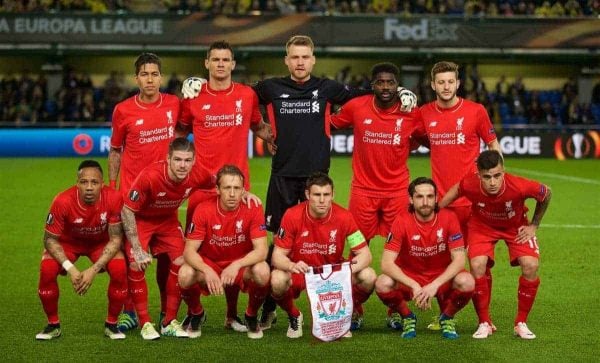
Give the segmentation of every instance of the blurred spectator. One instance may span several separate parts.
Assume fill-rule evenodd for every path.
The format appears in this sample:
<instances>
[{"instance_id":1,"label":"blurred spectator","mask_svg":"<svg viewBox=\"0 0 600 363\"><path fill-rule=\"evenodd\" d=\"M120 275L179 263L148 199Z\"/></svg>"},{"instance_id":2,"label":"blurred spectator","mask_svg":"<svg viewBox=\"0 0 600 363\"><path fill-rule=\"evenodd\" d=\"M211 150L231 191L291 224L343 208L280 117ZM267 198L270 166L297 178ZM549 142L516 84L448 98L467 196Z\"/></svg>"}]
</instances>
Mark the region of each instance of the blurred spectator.
<instances>
[{"instance_id":1,"label":"blurred spectator","mask_svg":"<svg viewBox=\"0 0 600 363\"><path fill-rule=\"evenodd\" d=\"M505 102L507 98L509 92L510 86L507 80L505 75L501 75L495 87L495 91L498 98L498 101L503 102Z\"/></svg>"}]
</instances>

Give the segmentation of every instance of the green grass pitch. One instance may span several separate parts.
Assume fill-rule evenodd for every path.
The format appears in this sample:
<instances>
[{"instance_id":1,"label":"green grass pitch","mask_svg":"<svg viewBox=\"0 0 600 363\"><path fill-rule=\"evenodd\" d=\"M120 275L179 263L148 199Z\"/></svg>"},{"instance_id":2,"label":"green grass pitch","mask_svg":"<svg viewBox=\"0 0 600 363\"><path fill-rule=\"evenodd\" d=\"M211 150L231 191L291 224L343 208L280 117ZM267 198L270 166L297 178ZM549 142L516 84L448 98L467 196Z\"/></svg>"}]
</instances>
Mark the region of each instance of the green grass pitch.
<instances>
[{"instance_id":1,"label":"green grass pitch","mask_svg":"<svg viewBox=\"0 0 600 363\"><path fill-rule=\"evenodd\" d=\"M385 308L375 295L367 302L364 328L351 339L330 343L320 343L311 336L309 312L305 295L298 302L305 315L304 337L295 341L286 338L287 318L279 309L279 322L258 341L252 341L243 334L225 330L223 324L225 309L224 297L211 297L202 299L209 317L201 338L194 340L161 339L153 342L142 341L138 329L122 341L111 341L103 336L103 321L106 311L107 274L99 275L86 297L76 296L66 278L60 278L61 296L59 305L63 336L53 341L37 342L34 335L47 324L36 293L44 222L53 195L75 183L75 169L81 159L0 159L0 263L1 269L0 302L3 326L0 330L0 352L3 361L344 361L451 361L478 362L597 361L600 350L600 337L596 320L600 313L600 224L599 220L600 162L591 160L561 162L553 160L507 159L507 170L542 181L551 186L554 196L538 234L541 248L541 286L528 325L539 337L532 341L522 341L512 336L512 323L516 310L516 289L519 270L508 266L506 248L501 242L497 247L497 263L495 268L492 313L498 332L487 340L479 341L471 338L477 322L471 304L457 316L460 340L444 341L439 334L425 329L435 311L418 312L418 337L406 342L384 326ZM331 172L336 185L336 202L346 206L351 173L350 158L333 158ZM253 159L251 163L253 192L264 198L270 167L269 159ZM158 297L153 268L147 273L150 290L150 310L155 318L158 313ZM412 176L429 175L428 158L412 158L409 163ZM379 238L372 243L374 266L378 272L383 240ZM241 314L245 307L246 299L243 294L238 307ZM83 258L76 264L81 267L89 265Z\"/></svg>"}]
</instances>

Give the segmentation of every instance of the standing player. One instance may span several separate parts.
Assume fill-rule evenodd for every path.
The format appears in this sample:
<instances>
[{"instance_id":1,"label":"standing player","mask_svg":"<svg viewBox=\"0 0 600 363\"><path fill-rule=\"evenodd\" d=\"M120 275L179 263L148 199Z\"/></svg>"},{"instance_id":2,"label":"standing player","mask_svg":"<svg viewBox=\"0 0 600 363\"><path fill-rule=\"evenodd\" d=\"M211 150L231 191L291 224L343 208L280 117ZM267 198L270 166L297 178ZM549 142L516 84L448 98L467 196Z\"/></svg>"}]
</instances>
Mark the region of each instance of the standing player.
<instances>
[{"instance_id":1,"label":"standing player","mask_svg":"<svg viewBox=\"0 0 600 363\"><path fill-rule=\"evenodd\" d=\"M305 282L303 274L309 271L310 267L344 262L343 252L347 243L351 252L350 257L353 263L352 268L353 303L360 305L366 301L372 292L376 278L376 272L369 267L372 257L368 245L350 213L339 205L333 203L334 191L333 182L328 175L318 172L311 175L306 181L305 196L307 200L287 210L284 216L275 240L272 262L274 269L271 276L272 295L278 304L288 313L289 325L287 335L290 339L302 337L302 328L303 316L293 302L305 288Z\"/></svg>"},{"instance_id":2,"label":"standing player","mask_svg":"<svg viewBox=\"0 0 600 363\"><path fill-rule=\"evenodd\" d=\"M169 142L173 139L175 127L179 113L179 99L173 95L161 93L160 89L162 77L160 57L152 53L142 53L135 62L135 80L139 89L139 93L117 104L113 112L112 125L111 145L108 162L110 187L115 188L119 176L119 188L122 192L125 199L132 184L143 168L157 161L162 160L168 151ZM165 288L169 267L168 260L158 260L157 280L161 293L161 312L166 311ZM129 302L119 320L119 328L123 331L137 327L137 319L134 312L133 304Z\"/></svg>"},{"instance_id":3,"label":"standing player","mask_svg":"<svg viewBox=\"0 0 600 363\"><path fill-rule=\"evenodd\" d=\"M436 95L436 100L425 105L420 108L424 125L430 145L432 176L441 197L465 175L476 171L475 161L480 152L480 139L484 142L489 149L501 151L494 129L484 106L457 96L457 91L460 86L458 71L458 65L452 62L443 61L435 64L431 70L431 86ZM467 223L470 213L470 202L465 198L459 198L449 206L457 215L466 241L467 237ZM490 287L492 279L489 269L486 274Z\"/></svg>"},{"instance_id":4,"label":"standing player","mask_svg":"<svg viewBox=\"0 0 600 363\"><path fill-rule=\"evenodd\" d=\"M270 269L265 261L267 254L267 242L263 211L260 206L251 208L241 201L244 190L244 175L238 167L231 165L225 165L217 172L217 196L200 204L196 209L188 230L184 257L186 262L179 271L179 280L182 290L190 289L194 284L199 283L205 294L221 295L228 286L235 286L249 293L248 306L245 315L248 337L255 339L262 338L263 334L258 324L257 313L269 291ZM200 323L205 319L204 309L197 299L190 308L192 312L188 334L192 337L199 337L201 333Z\"/></svg>"},{"instance_id":5,"label":"standing player","mask_svg":"<svg viewBox=\"0 0 600 363\"><path fill-rule=\"evenodd\" d=\"M250 187L250 179L248 161L248 135L250 130L270 142L271 127L262 121L256 94L251 87L232 81L232 73L236 64L233 50L227 41L217 41L209 46L204 64L209 73L209 81L203 85L203 91L195 98L182 100L181 118L177 128L177 136L187 136L190 130L193 132L195 149L203 151L196 156L196 162L192 170L192 176L209 173L214 176L222 165L233 164L242 170L245 182L244 186L247 191ZM237 314L237 302L239 290L236 286L228 286L226 290L227 300L227 310L225 326L238 331L247 331ZM199 189L191 195L188 202L186 224L189 225L197 205L206 200L214 200L216 190L212 187L208 189Z\"/></svg>"},{"instance_id":6,"label":"standing player","mask_svg":"<svg viewBox=\"0 0 600 363\"><path fill-rule=\"evenodd\" d=\"M189 196L198 182L189 176L194 160L194 145L186 138L176 138L170 143L167 161L154 163L142 170L131 187L122 209L123 224L127 240L125 249L130 263L128 274L130 293L142 326L141 335L146 340L157 340L160 336L150 322L148 311L148 294L144 271L152 261L152 256L148 252L149 247L154 256L166 254L171 264L166 286L166 315L161 324L161 333L166 336L187 337L187 333L182 329L181 325L175 318L179 307L181 294L177 280L177 275L183 260L184 241L183 232L178 220L178 208Z\"/></svg>"},{"instance_id":7,"label":"standing player","mask_svg":"<svg viewBox=\"0 0 600 363\"><path fill-rule=\"evenodd\" d=\"M544 184L505 173L502 156L496 151L483 151L477 160L478 174L468 175L449 190L440 203L442 208L463 195L472 203L472 214L468 224L468 254L470 259L471 271L475 279L474 305L479 318L479 327L472 337L480 339L486 338L494 332L489 313L489 302L491 298L491 290L486 283L485 271L494 265L494 249L497 241L502 239L507 243L511 266L521 266L518 290L518 309L514 324L514 334L523 339L532 339L536 337L527 327L527 318L535 299L540 281L537 272L539 264L539 247L537 242L536 233L551 199L551 190ZM524 201L529 198L533 198L537 201L531 224L527 219L527 208Z\"/></svg>"},{"instance_id":8,"label":"standing player","mask_svg":"<svg viewBox=\"0 0 600 363\"><path fill-rule=\"evenodd\" d=\"M122 238L122 228L120 214L122 199L119 193L103 185L103 174L100 164L93 160L85 160L78 166L77 185L57 195L52 204L47 218L44 239L45 250L41 261L38 293L48 320L46 328L35 337L39 340L49 340L61 336L60 320L58 314L59 289L56 276L68 274L76 294L84 295L91 286L96 275L104 269L109 272L110 280L108 287L108 313L105 323L105 335L112 339L124 339L125 335L117 329L117 317L127 296L126 264L121 250ZM86 256L94 263L81 273L73 263L81 256Z\"/></svg>"},{"instance_id":9,"label":"standing player","mask_svg":"<svg viewBox=\"0 0 600 363\"><path fill-rule=\"evenodd\" d=\"M381 263L382 273L378 278L376 284L376 292L385 305L397 312L403 317L402 328L402 338L416 338L416 317L406 303L412 299L420 309L431 309L431 301L435 296L444 308L439 318L443 337L449 339L457 339L454 317L468 302L473 293L474 285L473 277L464 268L466 257L464 243L459 223L454 213L446 209L440 211L437 205L437 193L435 184L430 178L420 177L412 181L408 188L410 203L408 212L404 211L399 214L393 225L384 250Z\"/></svg>"},{"instance_id":10,"label":"standing player","mask_svg":"<svg viewBox=\"0 0 600 363\"><path fill-rule=\"evenodd\" d=\"M366 95L352 99L343 106L339 114L332 116L331 124L337 128L354 127L354 148L352 160L353 176L349 201L349 209L368 243L376 235L387 236L394 220L401 210L405 210L408 205L408 199L406 192L409 182L409 175L407 161L410 150L410 141L413 134L423 137L424 132L419 111L416 109L409 113L402 112L399 96L396 91L398 86L399 70L393 63L381 63L374 66L371 70L373 95ZM363 310L361 305L355 304L352 322L352 330L360 329L362 323ZM389 313L388 324L393 327L400 327L393 323L393 317Z\"/></svg>"}]
</instances>

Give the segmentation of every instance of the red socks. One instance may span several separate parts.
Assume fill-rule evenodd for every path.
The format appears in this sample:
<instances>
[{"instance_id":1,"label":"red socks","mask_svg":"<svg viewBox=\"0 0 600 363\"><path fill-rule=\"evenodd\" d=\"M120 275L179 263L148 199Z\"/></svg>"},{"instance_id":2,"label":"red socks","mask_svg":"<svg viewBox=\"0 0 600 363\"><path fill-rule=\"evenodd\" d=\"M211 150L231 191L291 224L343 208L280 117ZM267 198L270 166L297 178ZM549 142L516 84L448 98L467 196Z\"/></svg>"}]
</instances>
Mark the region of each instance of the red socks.
<instances>
[{"instance_id":1,"label":"red socks","mask_svg":"<svg viewBox=\"0 0 600 363\"><path fill-rule=\"evenodd\" d=\"M526 322L529 313L533 305L538 289L540 282L539 277L532 281L526 279L521 275L519 279L518 292L518 308L517 315L515 321L515 325L520 322Z\"/></svg>"},{"instance_id":2,"label":"red socks","mask_svg":"<svg viewBox=\"0 0 600 363\"><path fill-rule=\"evenodd\" d=\"M359 285L355 284L353 285L352 286L352 292L354 311L360 315L363 315L363 308L362 304L367 301L372 292L372 291L367 292L362 289Z\"/></svg>"},{"instance_id":3,"label":"red socks","mask_svg":"<svg viewBox=\"0 0 600 363\"><path fill-rule=\"evenodd\" d=\"M290 316L294 317L298 317L300 314L300 312L294 303L294 299L290 288L283 296L279 297L277 297L273 296L274 299L281 308L287 312Z\"/></svg>"},{"instance_id":4,"label":"red socks","mask_svg":"<svg viewBox=\"0 0 600 363\"><path fill-rule=\"evenodd\" d=\"M235 286L228 286L224 288L225 295L226 299L227 308L226 317L229 318L235 318L237 315L238 299L240 291L239 287L234 285Z\"/></svg>"},{"instance_id":5,"label":"red socks","mask_svg":"<svg viewBox=\"0 0 600 363\"><path fill-rule=\"evenodd\" d=\"M136 271L129 268L128 275L129 295L133 302L140 322L140 326L142 326L146 323L151 321L148 311L148 290L144 271Z\"/></svg>"},{"instance_id":6,"label":"red socks","mask_svg":"<svg viewBox=\"0 0 600 363\"><path fill-rule=\"evenodd\" d=\"M178 273L180 266L171 263L171 266L168 277L166 285L166 314L162 322L163 326L168 325L172 320L176 319L177 315L181 302L181 293L178 282Z\"/></svg>"},{"instance_id":7,"label":"red socks","mask_svg":"<svg viewBox=\"0 0 600 363\"><path fill-rule=\"evenodd\" d=\"M474 307L479 319L479 323L487 322L491 324L491 320L489 311L490 299L491 294L488 285L488 277L484 275L484 276L475 279L475 289L472 296L473 302Z\"/></svg>"},{"instance_id":8,"label":"red socks","mask_svg":"<svg viewBox=\"0 0 600 363\"><path fill-rule=\"evenodd\" d=\"M392 290L392 291L384 293L385 292L376 292L381 301L387 306L394 312L398 312L402 317L410 316L411 312L403 295L401 291L396 290Z\"/></svg>"},{"instance_id":9,"label":"red socks","mask_svg":"<svg viewBox=\"0 0 600 363\"><path fill-rule=\"evenodd\" d=\"M203 310L202 303L201 305L200 299L201 293L201 289L198 283L194 283L193 285L188 288L184 288L180 287L181 295L183 299L188 307L188 313L194 315L198 315L202 314Z\"/></svg>"},{"instance_id":10,"label":"red socks","mask_svg":"<svg viewBox=\"0 0 600 363\"><path fill-rule=\"evenodd\" d=\"M58 310L59 290L57 281L57 277L61 270L61 266L53 259L42 259L40 266L40 274L38 288L38 294L42 304L44 312L46 313L49 324L59 324Z\"/></svg>"},{"instance_id":11,"label":"red socks","mask_svg":"<svg viewBox=\"0 0 600 363\"><path fill-rule=\"evenodd\" d=\"M108 299L108 314L106 320L107 323L116 324L122 307L128 296L127 271L125 260L120 258L121 259L112 259L106 264L106 269L110 277L107 293Z\"/></svg>"},{"instance_id":12,"label":"red socks","mask_svg":"<svg viewBox=\"0 0 600 363\"><path fill-rule=\"evenodd\" d=\"M473 295L473 291L463 292L454 288L450 293L444 304L445 308L442 313L449 317L454 317L456 313L466 306Z\"/></svg>"},{"instance_id":13,"label":"red socks","mask_svg":"<svg viewBox=\"0 0 600 363\"><path fill-rule=\"evenodd\" d=\"M248 305L245 314L252 317L257 316L258 312L270 290L270 285L268 282L265 286L261 286L251 280L247 282L248 286Z\"/></svg>"}]
</instances>

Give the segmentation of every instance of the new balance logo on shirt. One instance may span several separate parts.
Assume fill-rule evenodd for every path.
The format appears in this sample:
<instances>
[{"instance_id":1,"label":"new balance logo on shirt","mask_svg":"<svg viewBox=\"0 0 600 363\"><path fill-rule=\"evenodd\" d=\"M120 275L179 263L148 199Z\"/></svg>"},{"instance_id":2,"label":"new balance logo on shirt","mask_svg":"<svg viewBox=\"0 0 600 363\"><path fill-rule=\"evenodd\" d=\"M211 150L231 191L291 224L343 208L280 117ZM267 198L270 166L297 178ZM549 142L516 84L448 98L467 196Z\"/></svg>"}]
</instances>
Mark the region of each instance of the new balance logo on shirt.
<instances>
[{"instance_id":1,"label":"new balance logo on shirt","mask_svg":"<svg viewBox=\"0 0 600 363\"><path fill-rule=\"evenodd\" d=\"M157 195L157 197L162 197L166 195L166 192L159 192Z\"/></svg>"},{"instance_id":2,"label":"new balance logo on shirt","mask_svg":"<svg viewBox=\"0 0 600 363\"><path fill-rule=\"evenodd\" d=\"M143 119L138 119L135 124L136 126L143 125L144 121Z\"/></svg>"},{"instance_id":3,"label":"new balance logo on shirt","mask_svg":"<svg viewBox=\"0 0 600 363\"><path fill-rule=\"evenodd\" d=\"M202 106L202 110L209 110L211 107L211 105L209 104L205 104Z\"/></svg>"}]
</instances>

